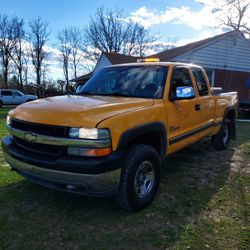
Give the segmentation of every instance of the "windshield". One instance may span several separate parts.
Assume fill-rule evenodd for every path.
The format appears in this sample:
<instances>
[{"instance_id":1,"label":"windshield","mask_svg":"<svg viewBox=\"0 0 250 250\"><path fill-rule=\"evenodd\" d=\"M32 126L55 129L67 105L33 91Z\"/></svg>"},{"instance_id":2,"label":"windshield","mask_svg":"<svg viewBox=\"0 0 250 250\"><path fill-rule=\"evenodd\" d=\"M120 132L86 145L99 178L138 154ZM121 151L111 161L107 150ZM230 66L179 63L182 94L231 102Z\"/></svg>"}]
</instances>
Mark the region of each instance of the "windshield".
<instances>
[{"instance_id":1,"label":"windshield","mask_svg":"<svg viewBox=\"0 0 250 250\"><path fill-rule=\"evenodd\" d=\"M162 66L146 65L148 66L129 66L111 67L102 69L94 75L91 79L87 81L85 85L78 86L76 90L76 94L81 95L81 94L94 95L105 95L126 96L131 97L154 98L160 98L162 97L165 84L168 67Z\"/></svg>"}]
</instances>

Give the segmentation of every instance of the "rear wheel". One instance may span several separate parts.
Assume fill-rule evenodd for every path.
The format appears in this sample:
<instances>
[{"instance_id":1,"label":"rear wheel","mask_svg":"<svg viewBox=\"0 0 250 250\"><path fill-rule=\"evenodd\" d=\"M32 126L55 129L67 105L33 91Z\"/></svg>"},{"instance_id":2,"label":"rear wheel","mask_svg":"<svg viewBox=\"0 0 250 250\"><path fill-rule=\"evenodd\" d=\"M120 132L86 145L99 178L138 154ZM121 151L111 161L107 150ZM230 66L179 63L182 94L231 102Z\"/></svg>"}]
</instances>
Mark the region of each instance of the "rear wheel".
<instances>
[{"instance_id":1,"label":"rear wheel","mask_svg":"<svg viewBox=\"0 0 250 250\"><path fill-rule=\"evenodd\" d=\"M2 101L0 101L0 108L1 108L3 104L2 105Z\"/></svg>"},{"instance_id":2,"label":"rear wheel","mask_svg":"<svg viewBox=\"0 0 250 250\"><path fill-rule=\"evenodd\" d=\"M160 169L161 161L159 155L156 150L152 147L147 145L139 144L137 145L131 146L126 155L126 158L121 177L119 190L116 196L116 200L119 206L129 211L137 211L142 209L148 206L153 200L157 191L159 185L160 175Z\"/></svg>"},{"instance_id":3,"label":"rear wheel","mask_svg":"<svg viewBox=\"0 0 250 250\"><path fill-rule=\"evenodd\" d=\"M222 124L220 131L216 134L212 136L212 146L217 150L222 150L226 149L230 139L234 134L235 136L235 128L234 123L235 123L234 119L230 120L231 119L225 119Z\"/></svg>"}]
</instances>

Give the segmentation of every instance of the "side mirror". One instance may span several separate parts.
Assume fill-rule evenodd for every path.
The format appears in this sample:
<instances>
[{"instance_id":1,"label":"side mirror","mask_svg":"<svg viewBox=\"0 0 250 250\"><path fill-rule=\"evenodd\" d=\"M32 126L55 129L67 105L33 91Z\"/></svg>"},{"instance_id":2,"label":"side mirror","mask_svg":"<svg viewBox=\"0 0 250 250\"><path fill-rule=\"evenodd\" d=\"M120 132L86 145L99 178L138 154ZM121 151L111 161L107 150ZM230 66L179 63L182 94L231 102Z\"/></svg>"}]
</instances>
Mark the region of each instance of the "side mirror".
<instances>
[{"instance_id":1,"label":"side mirror","mask_svg":"<svg viewBox=\"0 0 250 250\"><path fill-rule=\"evenodd\" d=\"M187 99L191 99L195 97L194 91L193 87L181 86L183 87L177 87L176 90L176 100Z\"/></svg>"}]
</instances>

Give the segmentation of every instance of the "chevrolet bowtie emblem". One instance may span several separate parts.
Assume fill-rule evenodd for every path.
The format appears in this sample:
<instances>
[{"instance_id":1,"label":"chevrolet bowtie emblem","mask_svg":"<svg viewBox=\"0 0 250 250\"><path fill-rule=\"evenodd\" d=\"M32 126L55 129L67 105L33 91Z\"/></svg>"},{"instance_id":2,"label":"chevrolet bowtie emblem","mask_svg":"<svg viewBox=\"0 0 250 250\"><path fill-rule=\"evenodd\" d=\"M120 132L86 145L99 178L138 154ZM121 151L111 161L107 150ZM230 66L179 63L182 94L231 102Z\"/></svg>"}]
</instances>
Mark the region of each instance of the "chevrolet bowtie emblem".
<instances>
[{"instance_id":1,"label":"chevrolet bowtie emblem","mask_svg":"<svg viewBox=\"0 0 250 250\"><path fill-rule=\"evenodd\" d=\"M26 133L25 133L23 137L23 139L29 142L35 142L37 138L37 136L30 132Z\"/></svg>"}]
</instances>

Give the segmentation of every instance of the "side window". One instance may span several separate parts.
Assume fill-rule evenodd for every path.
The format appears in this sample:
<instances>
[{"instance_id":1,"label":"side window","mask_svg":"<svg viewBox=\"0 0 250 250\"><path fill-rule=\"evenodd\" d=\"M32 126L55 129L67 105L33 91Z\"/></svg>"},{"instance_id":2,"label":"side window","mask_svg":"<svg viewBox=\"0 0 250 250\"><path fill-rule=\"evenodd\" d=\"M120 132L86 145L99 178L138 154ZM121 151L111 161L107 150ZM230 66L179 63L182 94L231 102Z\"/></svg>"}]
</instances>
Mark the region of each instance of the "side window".
<instances>
[{"instance_id":1,"label":"side window","mask_svg":"<svg viewBox=\"0 0 250 250\"><path fill-rule=\"evenodd\" d=\"M5 90L1 91L1 95L4 96L12 96L12 92L10 91L3 91Z\"/></svg>"},{"instance_id":2,"label":"side window","mask_svg":"<svg viewBox=\"0 0 250 250\"><path fill-rule=\"evenodd\" d=\"M23 96L17 91L13 91L12 94L13 96L18 97Z\"/></svg>"},{"instance_id":3,"label":"side window","mask_svg":"<svg viewBox=\"0 0 250 250\"><path fill-rule=\"evenodd\" d=\"M199 95L202 96L208 95L208 88L205 77L201 69L197 68L193 68L192 71L194 77L197 85Z\"/></svg>"},{"instance_id":4,"label":"side window","mask_svg":"<svg viewBox=\"0 0 250 250\"><path fill-rule=\"evenodd\" d=\"M175 97L176 93L176 88L179 87L185 87L183 86L193 87L192 82L188 68L182 67L176 67L174 70L172 77L170 92L170 97Z\"/></svg>"}]
</instances>

